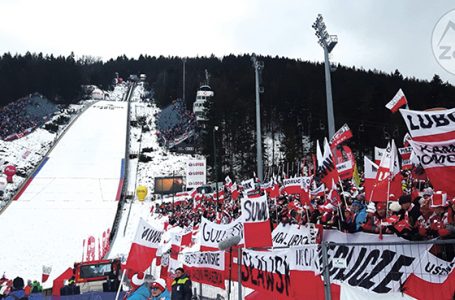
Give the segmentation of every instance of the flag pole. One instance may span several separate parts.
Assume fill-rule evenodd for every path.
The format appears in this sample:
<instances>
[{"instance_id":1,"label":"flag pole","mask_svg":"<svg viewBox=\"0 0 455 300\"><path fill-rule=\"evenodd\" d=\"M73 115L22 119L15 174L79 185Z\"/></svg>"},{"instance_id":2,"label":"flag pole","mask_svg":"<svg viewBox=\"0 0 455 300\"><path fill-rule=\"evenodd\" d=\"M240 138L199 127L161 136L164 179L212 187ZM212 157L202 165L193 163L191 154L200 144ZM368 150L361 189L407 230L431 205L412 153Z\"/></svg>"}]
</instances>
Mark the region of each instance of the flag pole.
<instances>
[{"instance_id":1,"label":"flag pole","mask_svg":"<svg viewBox=\"0 0 455 300\"><path fill-rule=\"evenodd\" d=\"M389 207L389 203L390 187L392 177L392 173L390 173L388 180L387 194L386 209L386 215L388 216Z\"/></svg>"},{"instance_id":2,"label":"flag pole","mask_svg":"<svg viewBox=\"0 0 455 300\"><path fill-rule=\"evenodd\" d=\"M119 287L116 294L115 300L118 300L120 293L120 291L122 286L126 271L126 269L124 269L122 274L120 282Z\"/></svg>"}]
</instances>

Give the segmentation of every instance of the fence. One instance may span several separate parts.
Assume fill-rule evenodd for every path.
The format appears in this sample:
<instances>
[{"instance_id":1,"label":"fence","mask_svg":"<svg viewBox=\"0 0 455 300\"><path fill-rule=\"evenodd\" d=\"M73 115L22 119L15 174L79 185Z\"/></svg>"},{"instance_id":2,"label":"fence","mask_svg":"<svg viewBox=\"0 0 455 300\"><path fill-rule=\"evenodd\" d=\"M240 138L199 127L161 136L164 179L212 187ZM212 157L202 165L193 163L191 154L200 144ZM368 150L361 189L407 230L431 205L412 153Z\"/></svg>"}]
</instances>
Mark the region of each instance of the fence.
<instances>
[{"instance_id":1,"label":"fence","mask_svg":"<svg viewBox=\"0 0 455 300\"><path fill-rule=\"evenodd\" d=\"M195 299L225 300L254 299L366 299L383 299L387 297L406 299L455 299L455 272L452 272L455 262L455 240L436 240L416 242L404 241L384 241L375 242L334 242L326 241L319 245L310 245L290 248L258 249L238 249L242 258L242 265L234 256L230 277L228 263L226 263L226 288L224 289L192 281ZM229 278L233 279L229 286ZM280 268L279 261L283 262Z\"/></svg>"}]
</instances>

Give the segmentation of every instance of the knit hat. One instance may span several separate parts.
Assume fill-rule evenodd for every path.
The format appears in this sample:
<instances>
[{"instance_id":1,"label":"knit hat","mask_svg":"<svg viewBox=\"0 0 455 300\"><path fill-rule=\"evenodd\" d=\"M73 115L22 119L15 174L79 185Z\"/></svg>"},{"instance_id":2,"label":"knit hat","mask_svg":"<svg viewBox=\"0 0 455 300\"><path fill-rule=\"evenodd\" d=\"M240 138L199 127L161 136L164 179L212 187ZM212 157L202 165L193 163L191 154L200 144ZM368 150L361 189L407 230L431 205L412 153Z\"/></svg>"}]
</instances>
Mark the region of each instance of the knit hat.
<instances>
[{"instance_id":1,"label":"knit hat","mask_svg":"<svg viewBox=\"0 0 455 300\"><path fill-rule=\"evenodd\" d=\"M375 213L376 211L375 203L374 202L370 202L367 206L366 212L369 213Z\"/></svg>"},{"instance_id":2,"label":"knit hat","mask_svg":"<svg viewBox=\"0 0 455 300\"><path fill-rule=\"evenodd\" d=\"M164 279L160 278L156 279L151 285L152 288L159 288L159 289L164 291L166 288L166 283Z\"/></svg>"},{"instance_id":3,"label":"knit hat","mask_svg":"<svg viewBox=\"0 0 455 300\"><path fill-rule=\"evenodd\" d=\"M423 195L427 195L432 196L433 194L433 189L430 187L429 187L425 189L424 190L422 194Z\"/></svg>"},{"instance_id":4,"label":"knit hat","mask_svg":"<svg viewBox=\"0 0 455 300\"><path fill-rule=\"evenodd\" d=\"M389 207L390 210L394 212L397 212L401 210L401 206L398 202L394 201L392 202L390 202Z\"/></svg>"},{"instance_id":5,"label":"knit hat","mask_svg":"<svg viewBox=\"0 0 455 300\"><path fill-rule=\"evenodd\" d=\"M143 272L140 272L133 275L131 281L135 286L141 286L144 282L145 277Z\"/></svg>"},{"instance_id":6,"label":"knit hat","mask_svg":"<svg viewBox=\"0 0 455 300\"><path fill-rule=\"evenodd\" d=\"M25 285L24 286L24 282L23 278L19 277L16 277L13 281L13 285L14 289L18 290L23 289Z\"/></svg>"}]
</instances>

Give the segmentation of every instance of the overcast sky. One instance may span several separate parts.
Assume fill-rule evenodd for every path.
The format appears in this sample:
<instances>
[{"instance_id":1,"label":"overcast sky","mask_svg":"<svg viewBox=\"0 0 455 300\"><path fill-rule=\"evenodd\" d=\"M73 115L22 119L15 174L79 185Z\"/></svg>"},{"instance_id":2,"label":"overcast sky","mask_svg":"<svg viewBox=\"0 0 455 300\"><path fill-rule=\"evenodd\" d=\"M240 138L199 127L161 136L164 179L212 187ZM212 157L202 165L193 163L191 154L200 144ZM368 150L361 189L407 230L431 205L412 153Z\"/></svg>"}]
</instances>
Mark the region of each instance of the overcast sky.
<instances>
[{"instance_id":1,"label":"overcast sky","mask_svg":"<svg viewBox=\"0 0 455 300\"><path fill-rule=\"evenodd\" d=\"M73 51L77 56L88 55L99 57L105 60L125 54L129 57L137 58L139 54L189 56L239 54L254 52L261 55L276 55L313 61L322 61L323 54L311 27L319 12L323 15L329 33L338 35L339 43L333 51L332 60L343 65L377 69L389 72L398 69L406 76L413 76L423 79L431 79L434 74L439 74L443 80L455 84L455 76L440 67L433 55L431 41L433 29L440 18L455 7L454 0L382 0L230 0L130 0L126 1L110 0L0 0L0 52L23 53L27 51L68 55Z\"/></svg>"}]
</instances>

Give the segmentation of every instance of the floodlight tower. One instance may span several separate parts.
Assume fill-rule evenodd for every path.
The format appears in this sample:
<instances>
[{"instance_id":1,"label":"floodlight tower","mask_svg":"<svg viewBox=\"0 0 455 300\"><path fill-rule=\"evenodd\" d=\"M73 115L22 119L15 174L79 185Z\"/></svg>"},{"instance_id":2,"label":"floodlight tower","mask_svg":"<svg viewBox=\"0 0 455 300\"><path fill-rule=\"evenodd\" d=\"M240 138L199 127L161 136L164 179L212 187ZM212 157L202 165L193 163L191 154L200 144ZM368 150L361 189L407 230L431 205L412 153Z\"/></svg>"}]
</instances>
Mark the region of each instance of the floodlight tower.
<instances>
[{"instance_id":1,"label":"floodlight tower","mask_svg":"<svg viewBox=\"0 0 455 300\"><path fill-rule=\"evenodd\" d=\"M260 117L260 95L263 91L263 89L260 85L260 80L262 71L264 67L263 61L258 61L255 54L253 53L251 60L253 64L255 71L255 75L256 97L256 132L257 154L257 176L262 183L263 177L263 169L262 148L261 122Z\"/></svg>"},{"instance_id":2,"label":"floodlight tower","mask_svg":"<svg viewBox=\"0 0 455 300\"><path fill-rule=\"evenodd\" d=\"M183 82L182 86L183 84L182 91L182 99L184 104L186 105L185 93L186 77L186 72L185 67L187 59L188 58L184 57L182 58L183 68Z\"/></svg>"},{"instance_id":3,"label":"floodlight tower","mask_svg":"<svg viewBox=\"0 0 455 300\"><path fill-rule=\"evenodd\" d=\"M329 35L326 29L326 26L324 22L321 14L319 14L316 20L312 26L315 30L315 34L318 38L318 42L324 51L325 63L325 70L326 92L327 110L328 122L329 138L333 137L335 133L335 126L332 95L330 67L329 55L337 43L338 39L336 35Z\"/></svg>"}]
</instances>

